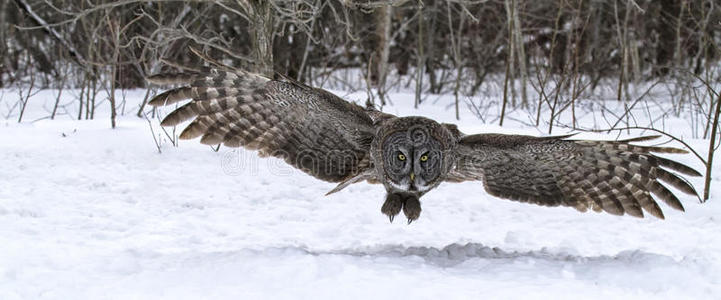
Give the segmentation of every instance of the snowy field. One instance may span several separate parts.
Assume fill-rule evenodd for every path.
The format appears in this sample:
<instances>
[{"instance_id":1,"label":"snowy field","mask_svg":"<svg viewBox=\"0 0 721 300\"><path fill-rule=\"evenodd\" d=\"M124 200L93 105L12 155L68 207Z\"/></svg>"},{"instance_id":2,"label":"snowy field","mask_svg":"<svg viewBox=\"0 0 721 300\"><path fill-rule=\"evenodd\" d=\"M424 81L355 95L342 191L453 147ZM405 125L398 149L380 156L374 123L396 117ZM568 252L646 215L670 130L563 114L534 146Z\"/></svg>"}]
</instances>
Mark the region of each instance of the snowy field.
<instances>
[{"instance_id":1,"label":"snowy field","mask_svg":"<svg viewBox=\"0 0 721 300\"><path fill-rule=\"evenodd\" d=\"M18 97L15 91L0 91L0 299L488 299L721 299L721 166L717 162L711 200L703 205L694 197L679 194L687 213L678 212L661 203L667 220L578 212L570 208L546 208L497 199L485 194L481 183L444 184L423 197L423 211L418 221L407 226L402 215L392 225L380 211L385 192L381 185L357 184L330 196L323 196L335 184L321 182L274 159L258 159L253 152L223 148L217 152L194 141L183 141L175 148L152 118L153 134L147 120L134 116L145 90L127 91L124 115L118 117L118 128L110 130L107 103L101 103L94 121L76 121L76 91L65 91L61 103L65 104L56 120L46 119L55 101L57 91L42 91L31 98L22 123L17 124L17 111L10 110ZM429 96L417 111L409 105L414 95L395 93L389 96L395 102L384 110L401 115L423 115L458 124L465 133L486 132L520 133L538 135L547 130L527 126L529 113L516 111L503 128L483 122L462 105L460 121L455 121L452 96ZM704 156L708 141L691 138L691 120L669 117L654 122L682 137ZM587 107L580 120L580 125L603 127L600 114ZM670 156L703 172L701 164L692 154ZM581 133L577 138L614 139L617 135ZM363 104L365 93L339 93ZM646 107L633 116L643 119L644 111L652 116L657 112ZM702 191L702 178L690 178L695 188ZM617 114L623 110L610 100L606 106ZM636 131L630 137L652 133ZM554 135L570 132L557 128ZM160 154L153 136L160 140Z\"/></svg>"}]
</instances>

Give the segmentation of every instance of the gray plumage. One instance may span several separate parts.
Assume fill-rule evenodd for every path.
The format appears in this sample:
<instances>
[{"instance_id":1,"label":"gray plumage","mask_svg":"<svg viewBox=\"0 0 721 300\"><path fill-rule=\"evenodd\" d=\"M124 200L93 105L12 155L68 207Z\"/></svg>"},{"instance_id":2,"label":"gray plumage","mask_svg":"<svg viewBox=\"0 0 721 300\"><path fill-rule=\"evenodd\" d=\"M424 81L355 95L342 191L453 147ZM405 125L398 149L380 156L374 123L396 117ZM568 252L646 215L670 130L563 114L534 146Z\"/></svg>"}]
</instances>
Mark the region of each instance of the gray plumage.
<instances>
[{"instance_id":1,"label":"gray plumage","mask_svg":"<svg viewBox=\"0 0 721 300\"><path fill-rule=\"evenodd\" d=\"M340 183L329 194L361 181L383 184L388 193L381 209L391 220L402 210L410 223L421 215L420 197L443 182L482 181L487 192L501 198L547 206L570 206L582 211L590 209L620 215L644 216L644 211L658 218L665 218L653 195L674 209L683 210L683 206L676 196L663 185L662 181L687 194L696 195L694 188L672 171L689 176L701 176L695 170L677 162L657 156L652 153L687 153L682 149L631 145L635 142L646 141L658 137L646 137L617 141L570 140L568 136L542 137L495 134L464 135L453 124L442 124L423 117L398 117L348 102L324 90L310 87L288 79L274 80L250 72L206 69L196 73L159 74L147 78L151 83L184 85L157 95L148 104L155 106L169 105L188 99L192 100L173 111L162 122L162 126L174 126L193 119L180 135L181 139L201 138L201 143L258 150L261 156L274 156L285 160L289 164L321 180Z\"/></svg>"}]
</instances>

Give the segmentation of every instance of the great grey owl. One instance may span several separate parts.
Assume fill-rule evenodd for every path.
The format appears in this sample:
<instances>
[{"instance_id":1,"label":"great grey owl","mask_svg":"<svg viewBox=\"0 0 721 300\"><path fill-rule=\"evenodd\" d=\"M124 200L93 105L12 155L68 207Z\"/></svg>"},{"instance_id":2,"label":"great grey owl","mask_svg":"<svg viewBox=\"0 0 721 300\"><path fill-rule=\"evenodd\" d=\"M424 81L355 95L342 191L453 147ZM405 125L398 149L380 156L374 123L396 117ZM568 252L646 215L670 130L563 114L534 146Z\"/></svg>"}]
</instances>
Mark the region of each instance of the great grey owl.
<instances>
[{"instance_id":1,"label":"great grey owl","mask_svg":"<svg viewBox=\"0 0 721 300\"><path fill-rule=\"evenodd\" d=\"M694 188L669 170L691 176L701 176L698 172L687 166L651 153L686 153L677 148L631 145L657 137L643 137L617 141L570 140L568 136L537 137L518 135L488 134L465 135L452 124L442 124L424 117L398 117L348 102L323 89L313 88L289 79L274 80L247 71L206 68L191 72L153 75L147 79L154 84L183 84L156 96L148 104L155 106L169 105L188 99L192 99L165 117L160 125L173 126L190 119L194 120L179 134L181 139L201 138L200 143L258 150L260 156L273 156L283 159L289 164L321 180L339 183L329 194L361 181L383 184L387 192L381 211L391 219L403 211L409 223L418 218L421 212L419 198L443 182L482 181L487 192L498 197L545 206L569 206L581 211L592 210L643 217L643 210L658 218L665 217L651 194L673 208L683 211L683 206L676 196L658 181L663 181L687 194L696 195Z\"/></svg>"}]
</instances>

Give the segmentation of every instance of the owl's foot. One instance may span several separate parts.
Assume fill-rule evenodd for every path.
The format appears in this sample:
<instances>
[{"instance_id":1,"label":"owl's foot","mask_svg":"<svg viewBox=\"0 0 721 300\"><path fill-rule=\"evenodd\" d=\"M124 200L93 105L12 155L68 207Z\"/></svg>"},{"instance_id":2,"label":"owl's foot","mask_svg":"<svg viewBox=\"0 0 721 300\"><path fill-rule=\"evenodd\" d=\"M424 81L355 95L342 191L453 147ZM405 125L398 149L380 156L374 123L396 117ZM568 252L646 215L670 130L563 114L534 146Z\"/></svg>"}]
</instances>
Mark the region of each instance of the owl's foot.
<instances>
[{"instance_id":1,"label":"owl's foot","mask_svg":"<svg viewBox=\"0 0 721 300\"><path fill-rule=\"evenodd\" d=\"M415 197L408 197L404 203L403 207L403 211L406 217L407 217L408 223L409 225L414 221L419 218L421 211L421 207L420 203L419 198Z\"/></svg>"},{"instance_id":2,"label":"owl's foot","mask_svg":"<svg viewBox=\"0 0 721 300\"><path fill-rule=\"evenodd\" d=\"M392 223L395 217L402 209L407 219L409 224L416 220L420 216L421 208L418 196L413 194L401 193L387 193L386 199L381 209L382 213L388 216L391 223Z\"/></svg>"},{"instance_id":3,"label":"owl's foot","mask_svg":"<svg viewBox=\"0 0 721 300\"><path fill-rule=\"evenodd\" d=\"M392 194L388 193L386 199L381 209L381 212L389 217L390 222L392 223L395 217L395 216L399 214L403 206L404 198L399 194Z\"/></svg>"}]
</instances>

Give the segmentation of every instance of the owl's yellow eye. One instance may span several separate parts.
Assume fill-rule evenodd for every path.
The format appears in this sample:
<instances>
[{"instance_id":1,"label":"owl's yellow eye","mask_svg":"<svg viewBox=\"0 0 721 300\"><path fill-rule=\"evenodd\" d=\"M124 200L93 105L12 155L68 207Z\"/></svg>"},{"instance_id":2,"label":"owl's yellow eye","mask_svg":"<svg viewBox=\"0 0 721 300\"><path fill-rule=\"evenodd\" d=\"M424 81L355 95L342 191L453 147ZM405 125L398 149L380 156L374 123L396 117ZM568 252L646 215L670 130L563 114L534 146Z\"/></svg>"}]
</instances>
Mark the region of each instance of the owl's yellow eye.
<instances>
[{"instance_id":1,"label":"owl's yellow eye","mask_svg":"<svg viewBox=\"0 0 721 300\"><path fill-rule=\"evenodd\" d=\"M404 154L400 153L399 155L398 153L398 159L402 161L406 160L406 156Z\"/></svg>"},{"instance_id":2,"label":"owl's yellow eye","mask_svg":"<svg viewBox=\"0 0 721 300\"><path fill-rule=\"evenodd\" d=\"M428 155L423 155L420 157L420 161L422 162L426 162L429 158Z\"/></svg>"}]
</instances>

